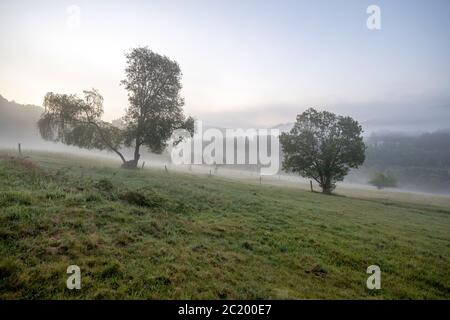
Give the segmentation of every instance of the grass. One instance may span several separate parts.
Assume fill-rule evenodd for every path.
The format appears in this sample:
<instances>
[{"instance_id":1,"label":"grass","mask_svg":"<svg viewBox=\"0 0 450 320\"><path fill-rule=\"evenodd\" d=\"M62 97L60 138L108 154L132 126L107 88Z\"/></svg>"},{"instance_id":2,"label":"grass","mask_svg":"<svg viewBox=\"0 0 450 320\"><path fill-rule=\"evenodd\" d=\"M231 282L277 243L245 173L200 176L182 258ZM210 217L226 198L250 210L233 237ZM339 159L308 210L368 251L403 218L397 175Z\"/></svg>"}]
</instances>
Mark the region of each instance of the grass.
<instances>
[{"instance_id":1,"label":"grass","mask_svg":"<svg viewBox=\"0 0 450 320\"><path fill-rule=\"evenodd\" d=\"M157 169L133 171L120 169L117 162L47 153L33 153L29 159L20 159L4 150L0 155L0 299L450 299L450 208L380 199L362 199L339 196L326 196L288 187L252 184L204 175L169 173ZM371 264L379 265L382 272L382 290L366 289L367 268ZM81 268L81 290L68 290L66 268L74 264Z\"/></svg>"}]
</instances>

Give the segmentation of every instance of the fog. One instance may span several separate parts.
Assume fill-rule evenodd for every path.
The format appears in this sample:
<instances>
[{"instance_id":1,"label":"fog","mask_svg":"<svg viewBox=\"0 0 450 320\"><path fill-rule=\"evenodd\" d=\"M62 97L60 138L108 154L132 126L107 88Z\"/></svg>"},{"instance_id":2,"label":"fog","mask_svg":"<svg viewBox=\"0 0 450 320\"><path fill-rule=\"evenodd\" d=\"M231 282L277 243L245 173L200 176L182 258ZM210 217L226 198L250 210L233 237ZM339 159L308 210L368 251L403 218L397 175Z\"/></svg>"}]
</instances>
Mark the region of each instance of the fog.
<instances>
[{"instance_id":1,"label":"fog","mask_svg":"<svg viewBox=\"0 0 450 320\"><path fill-rule=\"evenodd\" d=\"M271 104L252 106L253 105L239 107L235 110L231 111L203 113L200 119L212 126L236 128L258 128L277 127L284 131L290 130L297 115L301 113L309 107L313 107L318 110L327 110L338 114L351 116L357 120L363 125L364 133L367 136L374 132L383 131L402 132L415 134L434 131L450 127L450 96L429 97L419 96L414 99L405 97L394 101L379 101L352 103L337 102L326 105L308 104Z\"/></svg>"},{"instance_id":2,"label":"fog","mask_svg":"<svg viewBox=\"0 0 450 320\"><path fill-rule=\"evenodd\" d=\"M386 190L390 192L402 191L450 195L450 179L449 175L450 159L450 147L445 142L450 140L450 131L441 130L442 134L426 135L420 139L421 133L445 126L450 118L450 106L445 106L430 108L417 108L409 112L405 110L391 113L385 112L380 112L378 117L361 123L366 131L366 143L369 147L366 153L366 163L358 169L352 170L342 183L338 184L338 189L347 188L376 190L367 183L376 172L390 172L397 176L399 181L398 188ZM5 99L0 96L0 149L17 150L19 142L25 155L29 151L36 151L59 152L92 157L105 158L117 160L120 167L120 160L113 152L94 150L88 150L53 142L44 141L40 136L36 123L43 109L37 106L21 105ZM260 176L254 166L236 166L230 165L222 166L217 171L213 166L201 165L186 167L173 165L167 151L160 154L151 153L145 150L141 150L140 168L145 161L145 167L164 168L205 175L210 173L234 179L241 179L258 182ZM275 177L263 177L264 182L289 183L296 182L300 186L309 186L309 180L280 171ZM399 153L392 153L391 149L384 150L379 148L381 141L384 146L394 143ZM283 131L289 131L293 123L281 123L275 127ZM416 164L408 155L406 163L402 156L412 152L416 155ZM127 159L131 158L133 151L124 149L123 153ZM405 139L405 137L417 137L418 141ZM205 127L214 127L206 122ZM243 113L242 119L250 115ZM435 145L434 150L429 149L431 145ZM403 145L404 150L399 147L399 143ZM427 110L429 115L425 116Z\"/></svg>"}]
</instances>

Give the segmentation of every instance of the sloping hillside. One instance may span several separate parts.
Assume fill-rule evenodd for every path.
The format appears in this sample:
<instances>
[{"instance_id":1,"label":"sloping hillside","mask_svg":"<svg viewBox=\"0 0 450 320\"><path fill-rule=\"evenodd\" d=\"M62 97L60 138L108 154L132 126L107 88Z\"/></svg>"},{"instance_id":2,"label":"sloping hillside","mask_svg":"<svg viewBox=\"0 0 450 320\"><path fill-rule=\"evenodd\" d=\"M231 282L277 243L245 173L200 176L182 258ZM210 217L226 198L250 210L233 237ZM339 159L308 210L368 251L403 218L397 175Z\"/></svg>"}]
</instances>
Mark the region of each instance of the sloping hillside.
<instances>
[{"instance_id":1,"label":"sloping hillside","mask_svg":"<svg viewBox=\"0 0 450 320\"><path fill-rule=\"evenodd\" d=\"M371 299L450 298L450 280L448 268L450 264L450 208L393 201L327 196L291 188L250 184L221 178L169 172L155 169L134 171L119 169L119 163L57 154L29 153L30 158L23 160L0 152L0 299L18 298L33 299L121 298L132 299L209 298L232 299L362 298ZM66 287L66 268L74 263L81 268L82 290L69 291ZM366 288L367 268L370 264L381 267L382 289L371 291Z\"/></svg>"},{"instance_id":2,"label":"sloping hillside","mask_svg":"<svg viewBox=\"0 0 450 320\"><path fill-rule=\"evenodd\" d=\"M36 124L43 110L41 107L30 105L22 105L12 101L9 101L0 95L0 145L7 146L13 146L20 142L27 142L28 144L41 141Z\"/></svg>"}]
</instances>

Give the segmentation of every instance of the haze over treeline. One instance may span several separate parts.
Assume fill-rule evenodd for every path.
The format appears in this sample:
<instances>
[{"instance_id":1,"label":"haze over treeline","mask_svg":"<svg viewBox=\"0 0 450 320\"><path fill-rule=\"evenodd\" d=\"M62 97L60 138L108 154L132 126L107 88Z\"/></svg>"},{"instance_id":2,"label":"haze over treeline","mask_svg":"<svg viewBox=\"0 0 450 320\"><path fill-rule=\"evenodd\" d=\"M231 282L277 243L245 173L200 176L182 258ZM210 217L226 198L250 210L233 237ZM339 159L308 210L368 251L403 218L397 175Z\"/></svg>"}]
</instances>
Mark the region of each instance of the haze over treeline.
<instances>
[{"instance_id":1,"label":"haze over treeline","mask_svg":"<svg viewBox=\"0 0 450 320\"><path fill-rule=\"evenodd\" d=\"M44 109L42 107L34 105L23 105L13 101L9 101L0 94L0 148L12 148L16 149L19 142L24 149L55 151L67 152L81 154L101 155L110 157L112 154L106 151L88 150L72 146L68 146L60 143L55 143L43 140L40 135L37 123ZM159 161L163 160L161 156L149 153L144 151L144 155L148 159ZM132 150L124 150L124 154L128 156L132 153Z\"/></svg>"},{"instance_id":2,"label":"haze over treeline","mask_svg":"<svg viewBox=\"0 0 450 320\"><path fill-rule=\"evenodd\" d=\"M381 172L392 174L398 179L400 188L404 189L445 194L450 194L450 129L440 128L427 133L422 130L411 130L403 132L399 131L397 126L386 123L381 131L366 132L365 140L367 147L365 163L361 168L352 172L344 181L366 184L374 174ZM25 149L37 149L70 152L109 155L105 152L101 153L44 141L40 136L36 124L43 110L41 106L29 105L22 105L0 96L0 147L17 148L17 143L21 143ZM166 154L158 156L145 152L144 157L156 161L170 161ZM288 131L292 125L288 123L277 126L282 131ZM245 170L245 167L239 166L239 170Z\"/></svg>"},{"instance_id":3,"label":"haze over treeline","mask_svg":"<svg viewBox=\"0 0 450 320\"><path fill-rule=\"evenodd\" d=\"M22 140L35 144L42 141L38 133L36 124L43 110L41 107L30 105L23 105L16 103L13 101L9 101L0 95L0 145L7 145L16 144Z\"/></svg>"}]
</instances>

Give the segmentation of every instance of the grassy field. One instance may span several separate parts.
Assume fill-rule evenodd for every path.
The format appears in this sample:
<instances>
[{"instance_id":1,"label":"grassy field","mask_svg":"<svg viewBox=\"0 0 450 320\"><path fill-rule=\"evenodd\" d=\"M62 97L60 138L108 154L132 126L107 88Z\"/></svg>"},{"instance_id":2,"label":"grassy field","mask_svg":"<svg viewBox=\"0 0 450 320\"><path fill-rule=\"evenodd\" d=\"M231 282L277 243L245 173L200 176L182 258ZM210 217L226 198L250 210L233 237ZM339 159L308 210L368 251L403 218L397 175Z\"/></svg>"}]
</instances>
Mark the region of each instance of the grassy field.
<instances>
[{"instance_id":1,"label":"grassy field","mask_svg":"<svg viewBox=\"0 0 450 320\"><path fill-rule=\"evenodd\" d=\"M450 298L450 208L388 199L329 196L281 186L259 185L213 176L166 172L160 169L132 171L119 169L119 163L57 154L32 153L28 159L20 159L12 152L2 151L0 155L0 299L270 299L399 299ZM382 272L382 290L366 289L367 267L372 264L379 265ZM66 289L67 265L80 265L82 278L82 290Z\"/></svg>"}]
</instances>

